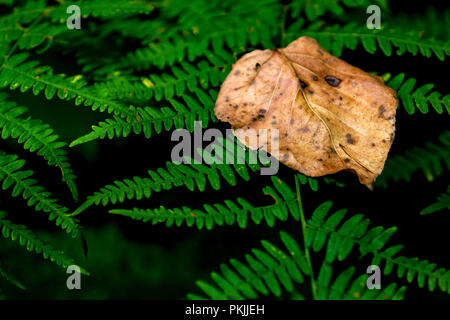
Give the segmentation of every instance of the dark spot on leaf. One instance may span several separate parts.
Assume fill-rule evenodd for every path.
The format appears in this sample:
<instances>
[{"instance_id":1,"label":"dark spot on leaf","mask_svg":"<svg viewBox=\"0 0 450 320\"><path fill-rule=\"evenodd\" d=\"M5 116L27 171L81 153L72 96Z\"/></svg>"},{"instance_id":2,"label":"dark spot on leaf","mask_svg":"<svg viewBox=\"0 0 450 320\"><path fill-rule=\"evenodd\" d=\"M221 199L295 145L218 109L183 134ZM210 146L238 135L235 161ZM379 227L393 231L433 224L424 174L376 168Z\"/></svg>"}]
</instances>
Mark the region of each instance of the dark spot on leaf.
<instances>
[{"instance_id":1,"label":"dark spot on leaf","mask_svg":"<svg viewBox=\"0 0 450 320\"><path fill-rule=\"evenodd\" d=\"M276 124L276 121L272 121L271 124L274 125Z\"/></svg>"},{"instance_id":2,"label":"dark spot on leaf","mask_svg":"<svg viewBox=\"0 0 450 320\"><path fill-rule=\"evenodd\" d=\"M240 71L238 70L234 72L234 75L237 76L240 74Z\"/></svg>"},{"instance_id":3,"label":"dark spot on leaf","mask_svg":"<svg viewBox=\"0 0 450 320\"><path fill-rule=\"evenodd\" d=\"M325 79L326 82L330 85L334 87L338 87L341 81L341 80L333 76L326 76Z\"/></svg>"},{"instance_id":4,"label":"dark spot on leaf","mask_svg":"<svg viewBox=\"0 0 450 320\"><path fill-rule=\"evenodd\" d=\"M300 79L299 78L299 82L302 89L306 88L307 86L307 84Z\"/></svg>"},{"instance_id":5,"label":"dark spot on leaf","mask_svg":"<svg viewBox=\"0 0 450 320\"><path fill-rule=\"evenodd\" d=\"M384 106L382 105L380 105L379 108L379 114L378 116L379 118L383 116L383 115L386 110Z\"/></svg>"},{"instance_id":6,"label":"dark spot on leaf","mask_svg":"<svg viewBox=\"0 0 450 320\"><path fill-rule=\"evenodd\" d=\"M284 154L283 157L283 159L288 159L289 158L288 154Z\"/></svg>"},{"instance_id":7,"label":"dark spot on leaf","mask_svg":"<svg viewBox=\"0 0 450 320\"><path fill-rule=\"evenodd\" d=\"M349 158L345 158L344 161L345 163L349 163L351 160Z\"/></svg>"},{"instance_id":8,"label":"dark spot on leaf","mask_svg":"<svg viewBox=\"0 0 450 320\"><path fill-rule=\"evenodd\" d=\"M254 70L257 71L258 71L261 66L258 62L257 64L256 62Z\"/></svg>"},{"instance_id":9,"label":"dark spot on leaf","mask_svg":"<svg viewBox=\"0 0 450 320\"><path fill-rule=\"evenodd\" d=\"M348 133L346 135L347 143L352 144L354 144L354 140L353 140L351 135Z\"/></svg>"},{"instance_id":10,"label":"dark spot on leaf","mask_svg":"<svg viewBox=\"0 0 450 320\"><path fill-rule=\"evenodd\" d=\"M318 81L320 79L315 75L313 75L312 78L314 81Z\"/></svg>"},{"instance_id":11,"label":"dark spot on leaf","mask_svg":"<svg viewBox=\"0 0 450 320\"><path fill-rule=\"evenodd\" d=\"M294 120L292 118L290 121L290 124L293 124L294 122Z\"/></svg>"},{"instance_id":12,"label":"dark spot on leaf","mask_svg":"<svg viewBox=\"0 0 450 320\"><path fill-rule=\"evenodd\" d=\"M264 115L266 112L266 110L264 109L259 109L258 112L259 115Z\"/></svg>"},{"instance_id":13,"label":"dark spot on leaf","mask_svg":"<svg viewBox=\"0 0 450 320\"><path fill-rule=\"evenodd\" d=\"M314 94L314 91L312 90L308 90L308 93L312 95Z\"/></svg>"}]
</instances>

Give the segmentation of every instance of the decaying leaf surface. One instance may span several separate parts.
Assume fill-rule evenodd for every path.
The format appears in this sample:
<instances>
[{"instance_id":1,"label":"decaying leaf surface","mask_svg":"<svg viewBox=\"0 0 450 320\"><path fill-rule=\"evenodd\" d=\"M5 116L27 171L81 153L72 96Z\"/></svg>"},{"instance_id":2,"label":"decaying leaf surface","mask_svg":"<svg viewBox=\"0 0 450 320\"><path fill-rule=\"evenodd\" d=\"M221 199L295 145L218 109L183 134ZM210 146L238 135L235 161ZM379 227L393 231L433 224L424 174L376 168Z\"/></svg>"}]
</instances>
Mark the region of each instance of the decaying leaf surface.
<instances>
[{"instance_id":1,"label":"decaying leaf surface","mask_svg":"<svg viewBox=\"0 0 450 320\"><path fill-rule=\"evenodd\" d=\"M309 176L320 176L344 170L351 170L357 174L361 183L370 186L382 170L394 137L397 102L395 91L385 85L380 77L374 76L335 57L324 50L313 38L302 37L292 42L287 48L272 50L256 50L245 55L235 64L222 86L215 107L215 114L219 120L231 123L236 138L251 148L262 148L278 158L284 164ZM258 135L259 129L279 129L279 153L272 149L270 140L259 139L256 146L250 143L251 135Z\"/></svg>"}]
</instances>

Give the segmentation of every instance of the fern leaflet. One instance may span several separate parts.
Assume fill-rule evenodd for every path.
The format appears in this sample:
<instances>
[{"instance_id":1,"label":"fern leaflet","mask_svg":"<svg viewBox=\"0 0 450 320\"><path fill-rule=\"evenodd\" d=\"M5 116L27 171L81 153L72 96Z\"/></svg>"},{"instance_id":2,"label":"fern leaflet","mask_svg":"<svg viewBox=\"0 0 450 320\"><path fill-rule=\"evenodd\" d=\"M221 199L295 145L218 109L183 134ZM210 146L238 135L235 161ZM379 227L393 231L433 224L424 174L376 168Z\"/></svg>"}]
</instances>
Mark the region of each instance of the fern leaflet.
<instances>
[{"instance_id":1,"label":"fern leaflet","mask_svg":"<svg viewBox=\"0 0 450 320\"><path fill-rule=\"evenodd\" d=\"M322 29L320 23L316 23L301 31L302 25L299 24L289 30L288 39L291 40L298 37L298 32L311 37L316 38L324 49L331 52L334 56L340 56L344 47L353 50L357 48L358 44L362 44L364 50L372 54L379 48L385 55L390 56L394 50L398 56L408 52L415 56L419 53L425 57L429 57L433 54L442 61L450 54L450 43L431 39L422 39L419 31L408 31L385 27L384 29L378 30L369 30L364 26L359 26L355 23L350 23L344 26L338 25L328 26Z\"/></svg>"},{"instance_id":2,"label":"fern leaflet","mask_svg":"<svg viewBox=\"0 0 450 320\"><path fill-rule=\"evenodd\" d=\"M18 160L16 155L7 155L1 152L0 157L0 182L2 182L2 189L5 190L12 188L12 196L17 197L21 195L27 202L27 206L34 207L36 211L43 211L49 213L49 221L56 219L55 223L68 233L70 233L75 239L79 234L79 228L78 221L69 216L68 215L68 209L57 204L56 199L50 198L51 194L42 187L37 185L36 184L36 180L28 178L34 173L30 170L23 171L19 170L24 166L25 162L24 160Z\"/></svg>"},{"instance_id":3,"label":"fern leaflet","mask_svg":"<svg viewBox=\"0 0 450 320\"><path fill-rule=\"evenodd\" d=\"M446 193L443 193L439 196L437 201L421 211L421 214L424 215L428 214L447 209L448 210L450 210L450 186L449 186Z\"/></svg>"},{"instance_id":4,"label":"fern leaflet","mask_svg":"<svg viewBox=\"0 0 450 320\"><path fill-rule=\"evenodd\" d=\"M62 251L57 249L41 240L33 233L24 226L15 224L12 222L6 219L7 215L5 211L0 211L0 227L4 238L13 240L14 241L18 240L18 243L29 251L33 251L41 255L46 259L50 259L51 261L64 268L75 264L73 259L69 257ZM90 275L87 271L80 267L80 271L85 274Z\"/></svg>"},{"instance_id":5,"label":"fern leaflet","mask_svg":"<svg viewBox=\"0 0 450 320\"><path fill-rule=\"evenodd\" d=\"M27 113L27 108L18 106L13 102L9 102L5 101L6 95L0 93L0 127L2 139L12 138L17 139L19 143L23 144L24 149L29 150L43 156L50 166L54 165L60 168L63 180L67 185L71 192L75 201L78 201L78 192L74 181L75 177L68 161L67 152L62 148L67 144L58 140L58 137L48 125L43 123L39 120L19 117Z\"/></svg>"},{"instance_id":6,"label":"fern leaflet","mask_svg":"<svg viewBox=\"0 0 450 320\"><path fill-rule=\"evenodd\" d=\"M446 131L439 136L439 143L433 143L429 142L423 147L414 146L414 147L403 155L396 155L388 159L382 173L375 182L375 185L386 187L389 180L393 180L395 182L402 180L410 182L413 174L420 170L423 172L427 180L431 182L437 177L442 175L444 168L450 171L450 131Z\"/></svg>"}]
</instances>

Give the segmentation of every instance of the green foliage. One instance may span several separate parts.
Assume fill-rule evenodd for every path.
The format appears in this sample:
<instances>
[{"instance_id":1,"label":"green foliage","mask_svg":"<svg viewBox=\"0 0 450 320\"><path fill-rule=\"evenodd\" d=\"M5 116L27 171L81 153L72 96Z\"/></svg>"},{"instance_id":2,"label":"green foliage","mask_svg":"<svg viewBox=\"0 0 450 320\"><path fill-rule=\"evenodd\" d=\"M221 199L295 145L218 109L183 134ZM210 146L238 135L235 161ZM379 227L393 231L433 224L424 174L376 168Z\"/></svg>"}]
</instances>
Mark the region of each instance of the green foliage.
<instances>
[{"instance_id":1,"label":"green foliage","mask_svg":"<svg viewBox=\"0 0 450 320\"><path fill-rule=\"evenodd\" d=\"M449 186L446 193L442 193L438 198L437 201L421 211L421 214L424 215L428 214L447 209L448 210L450 210L450 186Z\"/></svg>"},{"instance_id":2,"label":"green foliage","mask_svg":"<svg viewBox=\"0 0 450 320\"><path fill-rule=\"evenodd\" d=\"M450 170L450 131L446 131L439 136L439 143L435 143L427 142L424 147L420 147L416 146L402 155L397 154L391 157L386 161L385 168L374 184L377 185L386 187L389 180L393 180L395 182L403 180L410 182L413 175L418 171L422 171L429 182L442 175L444 170Z\"/></svg>"},{"instance_id":3,"label":"green foliage","mask_svg":"<svg viewBox=\"0 0 450 320\"><path fill-rule=\"evenodd\" d=\"M369 53L374 54L379 49L387 56L391 56L393 52L398 55L402 55L407 52L411 53L414 56L419 53L425 57L429 58L434 54L438 59L444 61L446 56L450 55L450 43L432 39L422 39L421 31L407 31L407 27L401 29L387 26L379 30L376 29L370 30L365 26L352 22L345 25L338 25L328 26L321 23L316 23L303 30L300 29L302 25L295 25L295 29L291 30L288 39L293 40L299 36L294 34L300 32L301 34L316 38L322 46L336 56L340 56L344 48L355 50L360 43L363 49Z\"/></svg>"},{"instance_id":4,"label":"green foliage","mask_svg":"<svg viewBox=\"0 0 450 320\"><path fill-rule=\"evenodd\" d=\"M17 139L18 143L23 144L24 149L36 152L47 160L49 166L56 166L60 168L62 174L62 178L69 188L75 201L78 201L78 192L74 180L76 177L69 165L67 154L63 148L67 143L58 140L58 135L54 134L49 125L43 123L39 120L21 117L27 112L27 108L18 106L13 102L9 102L5 100L6 94L0 94L0 120L1 138L4 139L10 138Z\"/></svg>"},{"instance_id":5,"label":"green foliage","mask_svg":"<svg viewBox=\"0 0 450 320\"><path fill-rule=\"evenodd\" d=\"M152 74L148 77L142 77L138 80L126 81L128 80L118 77L108 82L94 85L98 94L104 96L117 99L127 99L132 98L146 101L154 97L155 101L166 100L170 100L176 96L182 97L188 89L191 92L195 92L197 88L207 89L210 87L218 87L230 70L230 65L217 56L209 52L205 52L205 57L210 57L211 62L203 60L195 65L187 63L183 61L180 62L180 67L172 66L170 74L164 73L160 75Z\"/></svg>"},{"instance_id":6,"label":"green foliage","mask_svg":"<svg viewBox=\"0 0 450 320\"><path fill-rule=\"evenodd\" d=\"M1 265L0 266L0 276L16 287L22 290L26 290L26 287L5 270L3 269ZM4 213L2 212L0 212L1 213L0 216Z\"/></svg>"},{"instance_id":7,"label":"green foliage","mask_svg":"<svg viewBox=\"0 0 450 320\"><path fill-rule=\"evenodd\" d=\"M266 240L261 241L264 250L253 249L251 254L245 254L245 263L230 258L229 264L220 264L220 273L212 272L210 277L214 280L214 285L201 281L196 282L199 288L211 299L255 299L261 296L273 295L278 298L285 292L290 293L294 292L295 285L304 283L305 280L312 272L308 264L304 253L296 241L288 233L281 231L280 236L285 248L281 249ZM318 277L318 300L402 300L406 289L405 285L397 289L397 284L393 283L388 284L382 291L370 290L366 286L368 274L363 274L351 280L355 271L355 267L350 267L341 273L331 283L332 275L332 268L327 262L323 262ZM196 294L188 294L188 299L205 299Z\"/></svg>"},{"instance_id":8,"label":"green foliage","mask_svg":"<svg viewBox=\"0 0 450 320\"><path fill-rule=\"evenodd\" d=\"M289 255L267 241L261 241L264 247L270 255L257 249L252 250L255 257L246 254L246 260L250 268L235 260L229 260L232 265L246 281L243 282L227 265L221 264L221 270L225 278L216 273L210 274L220 290L200 280L196 283L211 299L241 299L240 290L246 298L257 298L258 294L248 288L254 288L261 294L266 295L270 292L277 297L281 296L283 290L293 292L294 288L293 283L303 283L306 274L310 276L314 299L334 299L363 298L374 299L377 291L373 290L367 290L366 281L362 282L368 275L363 275L353 282L348 291L347 286L354 271L352 267L345 271L336 278L335 282L331 285L332 264L338 261L344 261L356 246L362 258L368 255L372 256L371 265L381 266L384 262L383 274L388 276L397 268L396 276L401 279L406 275L407 282L412 283L416 277L418 287L422 288L426 286L430 292L439 287L441 291L450 293L450 271L443 268L436 269L437 265L424 260L396 255L404 246L396 245L387 247L386 244L396 231L397 227L385 228L378 226L369 228L370 221L361 214L345 217L347 210L339 210L329 215L333 202L327 201L318 206L306 223L306 233L303 251L295 240L284 232L280 233ZM310 248L314 252L325 252L324 260L319 272L316 284L312 274L309 253ZM382 292L378 294L377 299L402 299L406 287L401 287L396 292L396 284L391 284L386 286ZM188 298L200 298L196 295L189 295ZM271 254L275 259L270 258Z\"/></svg>"},{"instance_id":9,"label":"green foliage","mask_svg":"<svg viewBox=\"0 0 450 320\"><path fill-rule=\"evenodd\" d=\"M416 81L414 78L410 78L406 81L404 81L405 75L401 73L391 79L387 84L387 85L398 92L398 96L401 100L404 107L408 114L413 114L415 110L415 107L424 114L428 113L430 104L434 108L437 113L442 114L445 108L450 115L450 93L442 97L440 93L436 91L429 93L434 86L433 84L426 84L413 91Z\"/></svg>"},{"instance_id":10,"label":"green foliage","mask_svg":"<svg viewBox=\"0 0 450 320\"><path fill-rule=\"evenodd\" d=\"M40 107L39 97L29 109L16 102L28 94L70 105L89 107L104 117L85 134L76 132L70 147L101 139L127 138L133 133L147 139L177 129L194 130L196 120L206 129L215 123L214 106L221 84L239 57L255 49L279 48L304 35L312 37L335 56L341 56L344 50L358 50L363 55L380 53L386 56L410 54L418 59L437 58L443 62L450 53L448 32L449 10L427 9L423 14L392 16L385 0L302 0L296 1L254 0L172 0L158 1L106 0L86 1L0 1L0 98L0 129L2 139L11 140L25 150L44 158L49 167L57 166L74 200L78 201L78 193L65 142L53 129L58 127L32 116ZM254 299L264 296L303 298L310 296L302 290L309 282L312 299L404 299L405 287L392 282L379 291L366 289L367 275L360 272L350 260L355 253L377 265L384 264L384 275L394 274L433 292L438 286L442 292L450 292L450 272L427 261L397 255L402 245L387 245L397 228L370 227L369 219L360 213L347 218L345 209L330 213L332 201L320 204L307 220L304 215L299 188L295 192L276 175L261 191L272 200L266 205L241 198L206 204L197 210L186 205L170 208L163 204L154 209L108 208L109 212L144 222L210 230L215 226L236 225L242 229L248 228L249 222L274 228L277 220L298 226L302 236L281 232L282 249L268 241L260 241L264 249L253 249L243 262L232 259L210 275L215 284L200 281L196 282L207 297L215 299ZM31 210L48 212L48 218L86 246L77 215L95 205L112 206L132 199L140 201L162 191L176 193L181 186L188 192L207 190L220 191L226 183L242 194L246 187L238 190L239 177L247 182L265 166L258 151L249 150L234 138L217 139L211 151L197 149L205 163L196 163L188 156L181 165L167 161L164 167L148 169L146 176L113 181L88 197L76 208L68 204L64 206L34 178L32 170L24 170L25 162L16 155L0 151L0 180L5 197L22 197ZM414 147L404 154L391 154L376 185L387 187L388 182L412 181L416 172L422 171L430 182L443 175L450 166L450 132L445 131L436 142ZM436 86L423 79L407 78L402 72L394 77L386 72L382 78L397 94L401 112L427 114L443 117L450 115L450 95L432 89ZM6 219L6 213L0 210L0 227L4 236L64 267L75 263L63 250L55 248L23 226ZM382 30L369 30L364 23L353 22L372 4L378 4L383 10ZM66 28L67 8L72 4L80 5L82 16L82 32ZM328 178L313 178L294 173L296 181L316 192L321 181L340 188L344 183ZM450 207L450 189L433 204L421 211L423 215ZM60 70L66 66L53 62L55 55L77 63L67 75ZM26 287L0 266L0 276L21 289ZM239 155L229 163L221 164L214 160L226 160L234 151ZM315 269L312 260L321 253L323 262ZM196 294L189 294L187 298L203 298ZM296 242L303 237L303 244ZM351 265L342 268L344 262Z\"/></svg>"},{"instance_id":11,"label":"green foliage","mask_svg":"<svg viewBox=\"0 0 450 320\"><path fill-rule=\"evenodd\" d=\"M213 110L214 102L217 96L217 92L212 90L207 94L201 91L197 90L195 91L198 101L188 96L183 97L185 105L175 100L170 100L171 107L149 107L134 109L134 113L125 119L116 116L112 119L108 119L104 122L100 122L98 126L92 126L92 132L73 141L70 145L71 147L97 139L103 139L107 136L110 140L116 137L127 137L132 130L136 134L143 132L146 138L150 138L153 131L158 135L163 130L168 131L175 127L176 129L185 128L192 132L195 121L201 121L203 128L207 126L211 117L212 121L217 121L214 115Z\"/></svg>"},{"instance_id":12,"label":"green foliage","mask_svg":"<svg viewBox=\"0 0 450 320\"><path fill-rule=\"evenodd\" d=\"M38 237L24 226L15 224L6 219L7 215L5 211L0 211L0 226L3 238L8 238L14 241L18 240L18 243L29 251L33 251L38 254L42 254L43 258L51 261L64 268L75 264L72 258L68 257L64 252L55 248L51 245L38 238ZM80 271L85 274L90 274L85 270L80 267ZM19 287L23 285L17 284Z\"/></svg>"},{"instance_id":13,"label":"green foliage","mask_svg":"<svg viewBox=\"0 0 450 320\"><path fill-rule=\"evenodd\" d=\"M198 281L197 284L208 296L214 299L238 299L249 298L254 299L261 295L267 295L270 293L278 297L281 296L283 289L292 292L294 288L294 283L303 283L305 275L310 275L311 271L302 251L294 239L286 233L282 232L280 235L288 253L284 252L266 240L261 242L265 250L253 249L252 251L253 255L249 254L245 255L246 264L231 258L230 263L236 271L234 271L224 263L220 267L223 276L214 272L210 275L220 289L218 289L202 281ZM188 298L197 298L193 295L189 295Z\"/></svg>"},{"instance_id":14,"label":"green foliage","mask_svg":"<svg viewBox=\"0 0 450 320\"><path fill-rule=\"evenodd\" d=\"M42 187L36 184L36 180L29 178L34 173L30 170L21 170L26 161L18 159L17 155L7 155L3 153L0 156L0 182L2 182L2 190L12 189L11 193L13 197L22 196L24 200L27 200L27 205L34 208L37 211L43 211L49 213L49 221L55 220L56 225L59 226L75 238L79 235L80 228L76 219L72 218L68 215L68 208L62 206L58 204L56 199L51 198L51 193L47 191Z\"/></svg>"},{"instance_id":15,"label":"green foliage","mask_svg":"<svg viewBox=\"0 0 450 320\"><path fill-rule=\"evenodd\" d=\"M402 256L395 256L404 247L401 245L397 245L386 247L388 241L396 231L397 227L391 227L386 229L380 226L369 228L369 220L360 214L354 215L348 219L344 219L347 210L339 210L329 216L328 215L331 208L331 202L325 202L314 211L311 218L307 224L307 237L306 246L311 248L315 252L325 249L325 262L332 264L335 260L342 261L348 257L354 247L358 245L361 256L365 256L371 254L373 257L371 264L380 266L383 261L385 264L383 271L385 275L390 275L397 266L397 277L402 278L406 273L406 278L409 283L413 282L416 275L418 286L422 289L427 282L427 288L431 291L435 290L437 284L442 291L450 293L450 271L443 268L436 269L437 264L415 258L409 258Z\"/></svg>"},{"instance_id":16,"label":"green foliage","mask_svg":"<svg viewBox=\"0 0 450 320\"><path fill-rule=\"evenodd\" d=\"M132 108L128 108L124 105L115 101L96 96L91 94L89 89L85 87L86 83L81 75L77 75L68 77L62 74L58 75L54 75L51 67L47 66L39 66L38 61L26 61L29 55L28 53L20 53L9 57L1 67L0 80L0 87L9 87L10 90L19 89L22 93L32 89L33 94L37 95L44 90L45 97L49 100L56 96L63 100L70 100L75 99L75 104L80 105L91 106L92 110L106 111L118 115L124 116L129 115Z\"/></svg>"},{"instance_id":17,"label":"green foliage","mask_svg":"<svg viewBox=\"0 0 450 320\"><path fill-rule=\"evenodd\" d=\"M268 226L273 227L276 219L286 221L290 214L297 222L299 218L298 208L296 202L296 195L287 187L285 183L278 179L272 177L273 186L267 186L262 190L264 194L273 197L274 203L270 205L255 207L244 199L240 197L235 201L225 200L224 204L204 204L204 210L194 210L185 206L181 208L167 209L162 206L158 209L139 209L135 208L131 210L125 209L114 209L109 211L110 213L122 215L145 222L151 221L154 224L165 222L167 227L174 225L181 226L184 221L188 227L195 225L199 230L205 226L210 231L215 224L220 226L237 224L242 228L246 228L248 220L252 220L256 224L260 224L264 218Z\"/></svg>"},{"instance_id":18,"label":"green foliage","mask_svg":"<svg viewBox=\"0 0 450 320\"><path fill-rule=\"evenodd\" d=\"M312 21L316 20L319 17L324 15L328 10L339 17L345 13L346 7L353 8L366 8L371 5L375 4L380 6L384 9L387 9L387 1L383 0L374 1L360 0L355 1L353 0L321 0L317 1L311 0L302 0L298 1L294 1L288 6L291 11L291 16L294 18L298 17L300 13L304 12L307 18Z\"/></svg>"}]
</instances>

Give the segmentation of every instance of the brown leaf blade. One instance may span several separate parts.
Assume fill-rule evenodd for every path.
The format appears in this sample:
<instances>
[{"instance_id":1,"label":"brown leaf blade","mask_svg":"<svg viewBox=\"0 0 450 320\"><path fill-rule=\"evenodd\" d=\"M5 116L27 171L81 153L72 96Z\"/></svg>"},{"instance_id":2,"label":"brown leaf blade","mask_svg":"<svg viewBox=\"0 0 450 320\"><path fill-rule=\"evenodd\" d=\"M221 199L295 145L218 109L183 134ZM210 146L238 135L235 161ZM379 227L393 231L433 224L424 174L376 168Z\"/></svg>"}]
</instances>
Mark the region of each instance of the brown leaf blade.
<instances>
[{"instance_id":1,"label":"brown leaf blade","mask_svg":"<svg viewBox=\"0 0 450 320\"><path fill-rule=\"evenodd\" d=\"M293 42L286 48L274 50L256 50L245 55L237 62L223 84L219 93L215 108L217 118L231 124L238 139L248 147L255 148L249 141L249 136L254 135L261 129L279 129L279 153L275 153L267 141L257 146L266 150L276 157L284 164L309 176L320 176L335 173L342 170L350 170L357 174L361 183L370 186L382 170L395 134L395 120L397 101L394 91L385 85L382 80L329 54L314 39L307 37L301 37Z\"/></svg>"}]
</instances>

